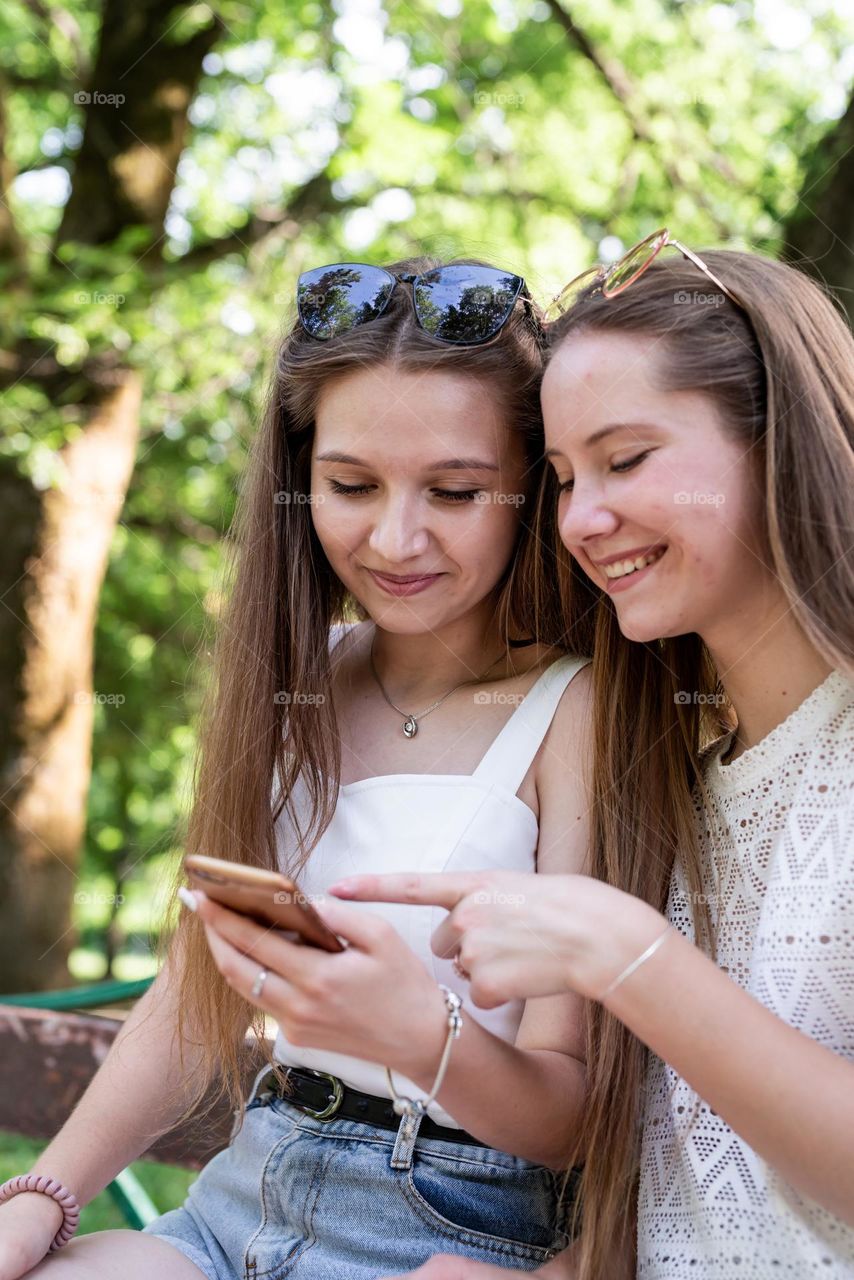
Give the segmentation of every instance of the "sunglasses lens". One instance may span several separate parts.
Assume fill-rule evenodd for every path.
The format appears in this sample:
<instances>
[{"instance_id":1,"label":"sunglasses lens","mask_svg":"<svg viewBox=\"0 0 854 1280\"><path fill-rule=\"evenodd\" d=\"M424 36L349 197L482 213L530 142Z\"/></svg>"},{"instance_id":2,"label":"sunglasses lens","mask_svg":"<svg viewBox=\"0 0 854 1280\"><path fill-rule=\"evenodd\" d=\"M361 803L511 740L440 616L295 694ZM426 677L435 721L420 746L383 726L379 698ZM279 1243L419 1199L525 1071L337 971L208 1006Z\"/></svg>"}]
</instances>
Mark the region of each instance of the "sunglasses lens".
<instances>
[{"instance_id":1,"label":"sunglasses lens","mask_svg":"<svg viewBox=\"0 0 854 1280\"><path fill-rule=\"evenodd\" d=\"M545 311L545 319L547 323L553 323L574 306L591 286L601 279L601 269L596 266L590 268L569 282L560 293L547 307Z\"/></svg>"},{"instance_id":2,"label":"sunglasses lens","mask_svg":"<svg viewBox=\"0 0 854 1280\"><path fill-rule=\"evenodd\" d=\"M608 296L618 293L636 279L656 256L667 240L667 231L658 231L637 244L621 259L614 265L602 290Z\"/></svg>"},{"instance_id":3,"label":"sunglasses lens","mask_svg":"<svg viewBox=\"0 0 854 1280\"><path fill-rule=\"evenodd\" d=\"M523 284L522 277L475 265L455 264L419 276L414 286L415 309L420 323L429 334L445 341L464 345L484 342L496 334L509 317Z\"/></svg>"},{"instance_id":4,"label":"sunglasses lens","mask_svg":"<svg viewBox=\"0 0 854 1280\"><path fill-rule=\"evenodd\" d=\"M395 283L394 278L382 268L355 264L338 264L314 269L300 275L297 290L297 303L299 318L305 330L314 338L327 340L358 325L377 318L387 305Z\"/></svg>"}]
</instances>

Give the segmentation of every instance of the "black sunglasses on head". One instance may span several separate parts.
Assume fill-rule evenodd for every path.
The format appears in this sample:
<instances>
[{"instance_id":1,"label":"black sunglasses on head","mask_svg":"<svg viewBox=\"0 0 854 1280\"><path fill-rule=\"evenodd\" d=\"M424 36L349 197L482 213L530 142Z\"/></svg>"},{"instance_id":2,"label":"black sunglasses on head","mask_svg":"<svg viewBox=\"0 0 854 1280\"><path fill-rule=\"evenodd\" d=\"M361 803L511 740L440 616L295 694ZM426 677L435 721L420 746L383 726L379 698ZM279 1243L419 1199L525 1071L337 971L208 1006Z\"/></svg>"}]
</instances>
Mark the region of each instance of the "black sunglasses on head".
<instances>
[{"instance_id":1,"label":"black sunglasses on head","mask_svg":"<svg viewBox=\"0 0 854 1280\"><path fill-rule=\"evenodd\" d=\"M459 264L443 266L422 274L393 275L383 268L366 264L343 263L315 268L299 275L297 289L297 305L300 322L307 333L316 339L327 340L380 317L389 305L395 285L401 282L410 283L417 322L428 334L444 342L460 345L473 345L486 342L496 335L507 321L520 294L529 297L523 278L519 276L486 266Z\"/></svg>"}]
</instances>

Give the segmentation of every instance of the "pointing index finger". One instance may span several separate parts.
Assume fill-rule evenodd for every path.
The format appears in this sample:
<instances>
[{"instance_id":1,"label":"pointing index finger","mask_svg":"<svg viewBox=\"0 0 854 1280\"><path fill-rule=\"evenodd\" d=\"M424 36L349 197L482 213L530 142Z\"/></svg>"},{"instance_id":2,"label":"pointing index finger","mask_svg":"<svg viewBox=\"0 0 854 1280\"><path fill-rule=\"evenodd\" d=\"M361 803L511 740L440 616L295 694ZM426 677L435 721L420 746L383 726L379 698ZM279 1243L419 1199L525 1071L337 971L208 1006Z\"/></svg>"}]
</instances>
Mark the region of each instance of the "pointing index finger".
<instances>
[{"instance_id":1,"label":"pointing index finger","mask_svg":"<svg viewBox=\"0 0 854 1280\"><path fill-rule=\"evenodd\" d=\"M465 897L477 888L479 881L475 875L460 873L455 874L437 873L420 874L414 873L397 873L382 875L364 875L349 877L329 886L328 892L340 898L379 902L393 902L440 906L450 911Z\"/></svg>"}]
</instances>

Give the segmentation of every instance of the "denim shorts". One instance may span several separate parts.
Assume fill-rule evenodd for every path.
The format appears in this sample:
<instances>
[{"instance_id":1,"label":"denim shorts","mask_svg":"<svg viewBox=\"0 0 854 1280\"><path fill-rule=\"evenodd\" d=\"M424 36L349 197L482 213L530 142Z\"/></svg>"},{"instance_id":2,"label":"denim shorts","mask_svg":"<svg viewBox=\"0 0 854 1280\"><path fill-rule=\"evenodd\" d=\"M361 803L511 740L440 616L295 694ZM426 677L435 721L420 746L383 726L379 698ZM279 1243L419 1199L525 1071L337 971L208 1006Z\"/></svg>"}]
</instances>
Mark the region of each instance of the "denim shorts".
<instances>
[{"instance_id":1,"label":"denim shorts","mask_svg":"<svg viewBox=\"0 0 854 1280\"><path fill-rule=\"evenodd\" d=\"M436 1253L456 1254L512 1269L532 1271L567 1246L566 1226L571 1203L561 1203L562 1174L492 1148L415 1137L398 1169L391 1164L398 1133L353 1120L316 1120L273 1093L257 1093L263 1069L250 1092L244 1122L227 1147L210 1160L190 1187L183 1205L156 1218L143 1229L178 1247L211 1280L372 1280L416 1269Z\"/></svg>"}]
</instances>

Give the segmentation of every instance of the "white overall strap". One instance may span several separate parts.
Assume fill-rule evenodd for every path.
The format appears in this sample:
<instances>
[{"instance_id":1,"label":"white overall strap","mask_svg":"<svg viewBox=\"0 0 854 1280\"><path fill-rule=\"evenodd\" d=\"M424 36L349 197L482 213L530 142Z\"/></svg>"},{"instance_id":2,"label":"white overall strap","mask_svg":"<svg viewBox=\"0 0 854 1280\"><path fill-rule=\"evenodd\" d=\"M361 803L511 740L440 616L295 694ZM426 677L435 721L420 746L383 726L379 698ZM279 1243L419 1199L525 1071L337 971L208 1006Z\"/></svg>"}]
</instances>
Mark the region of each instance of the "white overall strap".
<instances>
[{"instance_id":1,"label":"white overall strap","mask_svg":"<svg viewBox=\"0 0 854 1280\"><path fill-rule=\"evenodd\" d=\"M566 656L557 660L543 672L492 743L474 773L474 778L491 785L498 785L516 794L547 732L562 694L574 676L589 663L590 659Z\"/></svg>"}]
</instances>

